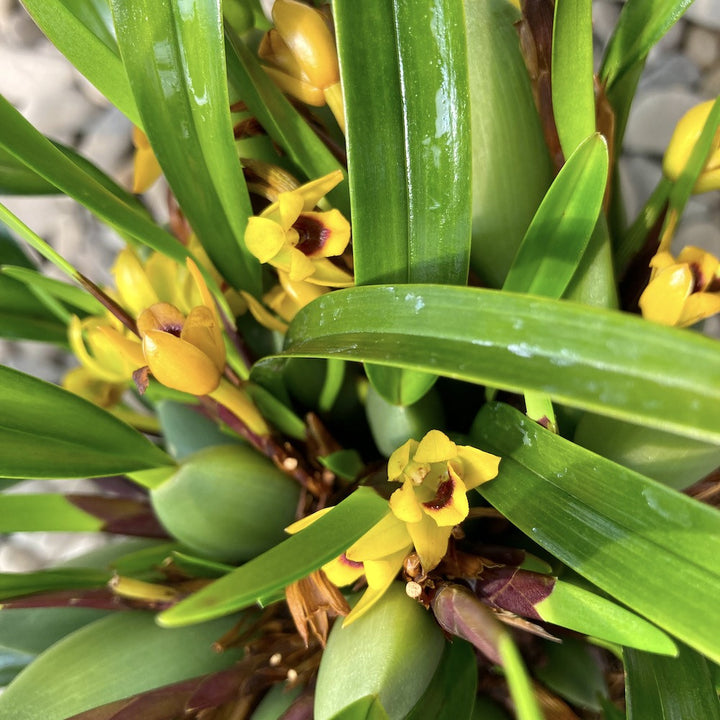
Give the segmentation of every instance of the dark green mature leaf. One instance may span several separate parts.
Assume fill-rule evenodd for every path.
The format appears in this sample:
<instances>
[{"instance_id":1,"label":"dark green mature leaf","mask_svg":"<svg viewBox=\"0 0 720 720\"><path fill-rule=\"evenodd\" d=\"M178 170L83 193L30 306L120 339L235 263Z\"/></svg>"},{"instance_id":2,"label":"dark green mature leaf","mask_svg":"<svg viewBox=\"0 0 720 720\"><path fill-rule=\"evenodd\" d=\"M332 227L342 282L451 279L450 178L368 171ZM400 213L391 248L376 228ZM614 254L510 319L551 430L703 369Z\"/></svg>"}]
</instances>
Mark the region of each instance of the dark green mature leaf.
<instances>
[{"instance_id":1,"label":"dark green mature leaf","mask_svg":"<svg viewBox=\"0 0 720 720\"><path fill-rule=\"evenodd\" d=\"M608 165L607 144L602 136L595 134L587 138L571 155L552 184L527 231L503 286L504 290L561 298L576 271L595 227L601 207L607 179Z\"/></svg>"},{"instance_id":2,"label":"dark green mature leaf","mask_svg":"<svg viewBox=\"0 0 720 720\"><path fill-rule=\"evenodd\" d=\"M60 494L34 494L30 495L10 494L1 494L0 499L0 532L45 531L99 531L103 525L103 521L79 509L67 498Z\"/></svg>"},{"instance_id":3,"label":"dark green mature leaf","mask_svg":"<svg viewBox=\"0 0 720 720\"><path fill-rule=\"evenodd\" d=\"M600 79L610 87L619 82L628 71L635 68L638 64L642 65L650 50L682 15L693 0L628 0L623 9L614 32L607 47L600 72Z\"/></svg>"},{"instance_id":4,"label":"dark green mature leaf","mask_svg":"<svg viewBox=\"0 0 720 720\"><path fill-rule=\"evenodd\" d=\"M0 600L5 600L35 593L50 591L102 587L110 580L111 574L106 571L84 568L58 568L25 573L0 573Z\"/></svg>"},{"instance_id":5,"label":"dark green mature leaf","mask_svg":"<svg viewBox=\"0 0 720 720\"><path fill-rule=\"evenodd\" d=\"M720 659L720 613L714 600L720 592L720 512L615 464L549 432L508 406L494 403L482 408L471 434L483 447L503 457L498 478L478 488L482 495L522 531L564 563L625 604L710 657Z\"/></svg>"},{"instance_id":6,"label":"dark green mature leaf","mask_svg":"<svg viewBox=\"0 0 720 720\"><path fill-rule=\"evenodd\" d=\"M55 194L60 192L54 185L27 168L27 166L4 149L0 149L0 193L7 195L17 194L22 195L47 194Z\"/></svg>"},{"instance_id":7,"label":"dark green mature leaf","mask_svg":"<svg viewBox=\"0 0 720 720\"><path fill-rule=\"evenodd\" d=\"M15 720L61 720L88 709L158 687L225 668L237 660L239 651L232 650L219 654L213 651L212 644L237 622L237 618L229 618L184 629L169 631L156 627L152 613L125 611L97 621L68 636L45 652L9 686L0 698L0 715Z\"/></svg>"},{"instance_id":8,"label":"dark green mature leaf","mask_svg":"<svg viewBox=\"0 0 720 720\"><path fill-rule=\"evenodd\" d=\"M113 34L108 3L104 0L23 0L23 4L38 25L53 43L85 77L136 125L140 125L140 120Z\"/></svg>"},{"instance_id":9,"label":"dark green mature leaf","mask_svg":"<svg viewBox=\"0 0 720 720\"><path fill-rule=\"evenodd\" d=\"M172 460L161 450L150 443L143 435L105 411L81 398L58 387L6 367L0 367L0 403L2 410L0 421L0 474L9 477L41 478L90 477L115 474L172 464Z\"/></svg>"},{"instance_id":10,"label":"dark green mature leaf","mask_svg":"<svg viewBox=\"0 0 720 720\"><path fill-rule=\"evenodd\" d=\"M368 488L360 488L335 508L298 534L291 537L158 616L160 624L169 627L181 626L221 616L248 606L312 572L342 553L365 532L388 512L388 503Z\"/></svg>"},{"instance_id":11,"label":"dark green mature leaf","mask_svg":"<svg viewBox=\"0 0 720 720\"><path fill-rule=\"evenodd\" d=\"M682 645L678 658L666 658L628 649L624 650L624 656L627 680L627 720L687 720L694 718L705 720L720 720L720 705L708 662L698 653Z\"/></svg>"},{"instance_id":12,"label":"dark green mature leaf","mask_svg":"<svg viewBox=\"0 0 720 720\"><path fill-rule=\"evenodd\" d=\"M473 288L443 286L405 285L345 289L323 296L299 312L291 324L283 356L342 358L421 370L514 391L539 390L568 405L713 442L720 440L720 350L715 341L689 332L656 325L628 315L566 302ZM262 362L270 365L278 360L272 358Z\"/></svg>"},{"instance_id":13,"label":"dark green mature leaf","mask_svg":"<svg viewBox=\"0 0 720 720\"><path fill-rule=\"evenodd\" d=\"M553 113L564 156L568 158L585 139L596 130L593 76L593 46L591 0L556 0L554 14L551 69L552 75L552 95Z\"/></svg>"},{"instance_id":14,"label":"dark green mature leaf","mask_svg":"<svg viewBox=\"0 0 720 720\"><path fill-rule=\"evenodd\" d=\"M389 720L389 717L377 696L373 695L368 695L355 701L336 714L332 716L331 720Z\"/></svg>"},{"instance_id":15,"label":"dark green mature leaf","mask_svg":"<svg viewBox=\"0 0 720 720\"><path fill-rule=\"evenodd\" d=\"M308 179L314 179L339 169L345 174L343 167L264 71L254 55L235 33L226 31L227 66L229 79L250 111L275 143L280 146ZM342 183L327 195L332 205L348 216L350 208L347 183Z\"/></svg>"},{"instance_id":16,"label":"dark green mature leaf","mask_svg":"<svg viewBox=\"0 0 720 720\"><path fill-rule=\"evenodd\" d=\"M226 77L222 21L220 2L205 3L175 2L168 0L111 0L119 46L145 130L167 179L191 225L216 266L233 286L260 294L260 264L244 247L244 234L247 219L252 213L249 197L234 145Z\"/></svg>"}]
</instances>

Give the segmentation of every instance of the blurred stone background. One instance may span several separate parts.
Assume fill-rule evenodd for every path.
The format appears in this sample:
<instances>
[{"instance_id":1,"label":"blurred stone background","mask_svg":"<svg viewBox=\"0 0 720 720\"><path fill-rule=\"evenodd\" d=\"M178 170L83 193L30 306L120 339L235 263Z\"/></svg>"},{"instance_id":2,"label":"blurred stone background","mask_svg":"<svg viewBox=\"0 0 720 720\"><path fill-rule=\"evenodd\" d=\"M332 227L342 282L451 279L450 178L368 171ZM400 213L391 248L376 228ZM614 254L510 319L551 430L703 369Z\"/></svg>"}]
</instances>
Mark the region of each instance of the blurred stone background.
<instances>
[{"instance_id":1,"label":"blurred stone background","mask_svg":"<svg viewBox=\"0 0 720 720\"><path fill-rule=\"evenodd\" d=\"M0 0L0 92L45 134L75 148L126 187L130 185L132 169L131 126L127 119L101 96L42 35L17 0ZM720 94L720 0L697 0L651 53L629 121L621 173L630 219L636 214L660 178L662 154L677 121L692 105ZM0 196L0 200L87 276L99 283L107 282L113 258L122 243L114 233L96 222L88 212L68 198L53 197L21 198ZM91 535L62 533L17 534L0 539L0 571L32 570L86 551L95 541ZM695 244L720 254L720 192L692 197L677 236L677 245ZM57 382L74 361L54 348L35 343L10 343L0 340L0 363ZM593 9L597 63L622 7L622 1L594 0ZM18 491L89 490L87 481L34 481L15 486ZM147 199L156 215L163 213L164 191L159 183ZM720 324L709 322L709 330L717 334Z\"/></svg>"}]
</instances>

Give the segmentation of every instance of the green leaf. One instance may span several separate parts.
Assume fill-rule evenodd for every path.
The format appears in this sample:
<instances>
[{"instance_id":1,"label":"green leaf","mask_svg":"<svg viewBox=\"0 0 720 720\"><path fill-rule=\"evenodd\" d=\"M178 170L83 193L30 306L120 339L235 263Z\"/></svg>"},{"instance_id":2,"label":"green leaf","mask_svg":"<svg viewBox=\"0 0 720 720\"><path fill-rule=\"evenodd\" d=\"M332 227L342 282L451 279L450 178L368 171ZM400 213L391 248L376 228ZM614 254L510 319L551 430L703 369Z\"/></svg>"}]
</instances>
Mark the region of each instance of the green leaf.
<instances>
[{"instance_id":1,"label":"green leaf","mask_svg":"<svg viewBox=\"0 0 720 720\"><path fill-rule=\"evenodd\" d=\"M686 720L692 718L707 720L718 720L720 716L720 706L708 663L701 655L681 645L680 656L674 659L661 657L629 649L624 651L627 685L627 720Z\"/></svg>"},{"instance_id":2,"label":"green leaf","mask_svg":"<svg viewBox=\"0 0 720 720\"><path fill-rule=\"evenodd\" d=\"M0 336L11 339L24 339L67 344L67 335L65 325L60 322L24 284L12 278L0 274Z\"/></svg>"},{"instance_id":3,"label":"green leaf","mask_svg":"<svg viewBox=\"0 0 720 720\"><path fill-rule=\"evenodd\" d=\"M513 391L538 390L565 404L711 442L720 441L720 349L715 341L687 331L656 325L625 314L558 301L481 289L444 286L404 285L344 289L323 296L301 310L290 325L283 357L329 357L379 363L424 371ZM269 358L260 365L272 365L276 360Z\"/></svg>"},{"instance_id":4,"label":"green leaf","mask_svg":"<svg viewBox=\"0 0 720 720\"><path fill-rule=\"evenodd\" d=\"M428 717L437 720L469 720L473 709L477 687L477 658L471 644L460 639L454 639L452 643L447 643L438 668L425 693L407 717L410 720L423 720Z\"/></svg>"},{"instance_id":5,"label":"green leaf","mask_svg":"<svg viewBox=\"0 0 720 720\"><path fill-rule=\"evenodd\" d=\"M28 169L26 165L4 149L0 149L0 193L6 195L43 195L56 194L60 191L52 184Z\"/></svg>"},{"instance_id":6,"label":"green leaf","mask_svg":"<svg viewBox=\"0 0 720 720\"><path fill-rule=\"evenodd\" d=\"M2 494L0 498L0 532L47 531L84 531L88 532L99 531L103 526L103 521L81 510L62 494L34 494L30 495Z\"/></svg>"},{"instance_id":7,"label":"green leaf","mask_svg":"<svg viewBox=\"0 0 720 720\"><path fill-rule=\"evenodd\" d=\"M111 0L119 47L146 133L166 177L186 216L214 264L232 285L258 295L261 289L259 263L244 247L244 232L248 217L253 213L234 143L226 78L222 20L220 2L196 3L189 0L139 0L129 3L124 0Z\"/></svg>"},{"instance_id":8,"label":"green leaf","mask_svg":"<svg viewBox=\"0 0 720 720\"><path fill-rule=\"evenodd\" d=\"M605 52L599 76L606 85L611 87L620 81L628 71L642 65L650 50L683 14L693 0L628 0L622 10L618 22Z\"/></svg>"},{"instance_id":9,"label":"green leaf","mask_svg":"<svg viewBox=\"0 0 720 720\"><path fill-rule=\"evenodd\" d=\"M547 622L607 641L651 652L674 656L678 652L674 642L660 629L614 602L575 584L558 580L555 584L551 593L534 607L541 618Z\"/></svg>"},{"instance_id":10,"label":"green leaf","mask_svg":"<svg viewBox=\"0 0 720 720\"><path fill-rule=\"evenodd\" d=\"M282 148L297 167L311 180L341 169L346 176L344 168L264 71L254 55L234 32L226 31L227 42L226 46L228 77L252 115L256 118L273 141ZM346 182L342 183L328 194L329 201L345 215L349 214L349 196Z\"/></svg>"},{"instance_id":11,"label":"green leaf","mask_svg":"<svg viewBox=\"0 0 720 720\"><path fill-rule=\"evenodd\" d=\"M522 239L553 177L550 159L534 101L528 73L520 49L519 38L514 24L519 18L517 10L505 0L465 0L472 135L472 239L471 268L489 287L501 287Z\"/></svg>"},{"instance_id":12,"label":"green leaf","mask_svg":"<svg viewBox=\"0 0 720 720\"><path fill-rule=\"evenodd\" d=\"M509 633L503 631L498 638L498 651L500 655L518 720L543 720L543 714L539 707L533 691L532 683L519 652Z\"/></svg>"},{"instance_id":13,"label":"green leaf","mask_svg":"<svg viewBox=\"0 0 720 720\"><path fill-rule=\"evenodd\" d=\"M105 0L23 0L23 4L36 23L52 42L86 78L136 125L141 124L132 94L113 34L108 4Z\"/></svg>"},{"instance_id":14,"label":"green leaf","mask_svg":"<svg viewBox=\"0 0 720 720\"><path fill-rule=\"evenodd\" d=\"M358 699L336 714L332 716L331 720L390 720L388 715L379 699L373 695L369 695Z\"/></svg>"},{"instance_id":15,"label":"green leaf","mask_svg":"<svg viewBox=\"0 0 720 720\"><path fill-rule=\"evenodd\" d=\"M555 4L553 30L551 72L552 101L553 113L564 155L567 159L587 137L595 132L596 127L593 73L593 46L591 0L557 0Z\"/></svg>"},{"instance_id":16,"label":"green leaf","mask_svg":"<svg viewBox=\"0 0 720 720\"><path fill-rule=\"evenodd\" d=\"M152 613L125 612L114 614L91 624L66 637L43 654L15 679L0 697L0 715L16 720L59 720L106 703L185 679L224 669L236 661L240 651L232 650L219 654L213 651L212 644L237 622L237 618L230 618L189 628L169 631L156 627Z\"/></svg>"},{"instance_id":17,"label":"green leaf","mask_svg":"<svg viewBox=\"0 0 720 720\"><path fill-rule=\"evenodd\" d=\"M720 616L712 599L720 593L720 512L583 449L546 430L506 405L495 404L484 407L474 425L472 435L483 447L503 457L498 478L478 488L482 495L517 527L569 567L634 610L713 659L720 659Z\"/></svg>"},{"instance_id":18,"label":"green leaf","mask_svg":"<svg viewBox=\"0 0 720 720\"><path fill-rule=\"evenodd\" d=\"M30 594L47 591L102 587L110 580L111 576L110 572L86 568L59 568L25 573L0 573L0 600L5 600Z\"/></svg>"},{"instance_id":19,"label":"green leaf","mask_svg":"<svg viewBox=\"0 0 720 720\"><path fill-rule=\"evenodd\" d=\"M301 578L338 556L388 512L388 503L369 488L359 488L330 512L316 520L313 524L224 577L160 614L158 620L163 626L173 627L202 621L223 615L248 606Z\"/></svg>"},{"instance_id":20,"label":"green leaf","mask_svg":"<svg viewBox=\"0 0 720 720\"><path fill-rule=\"evenodd\" d=\"M600 134L592 134L572 153L552 184L527 231L503 286L504 290L560 298L575 273L595 227L601 207L607 179L608 165L607 143Z\"/></svg>"},{"instance_id":21,"label":"green leaf","mask_svg":"<svg viewBox=\"0 0 720 720\"><path fill-rule=\"evenodd\" d=\"M8 477L41 478L89 477L115 474L172 464L171 459L162 451L150 443L143 435L105 411L83 399L58 387L6 367L0 367L0 401L3 411L0 421L0 474Z\"/></svg>"}]
</instances>

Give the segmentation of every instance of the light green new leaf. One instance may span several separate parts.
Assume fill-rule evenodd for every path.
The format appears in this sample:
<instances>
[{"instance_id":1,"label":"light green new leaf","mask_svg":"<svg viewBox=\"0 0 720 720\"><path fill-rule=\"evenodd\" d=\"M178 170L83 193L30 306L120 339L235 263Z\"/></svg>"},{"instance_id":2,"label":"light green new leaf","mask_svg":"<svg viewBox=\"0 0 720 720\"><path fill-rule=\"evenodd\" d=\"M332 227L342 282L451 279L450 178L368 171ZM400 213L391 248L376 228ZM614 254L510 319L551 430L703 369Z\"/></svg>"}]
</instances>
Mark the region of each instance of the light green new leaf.
<instances>
[{"instance_id":1,"label":"light green new leaf","mask_svg":"<svg viewBox=\"0 0 720 720\"><path fill-rule=\"evenodd\" d=\"M623 8L614 32L607 47L600 72L600 78L606 85L611 87L621 80L624 74L639 64L643 64L650 50L682 15L693 0L629 0Z\"/></svg>"},{"instance_id":2,"label":"light green new leaf","mask_svg":"<svg viewBox=\"0 0 720 720\"><path fill-rule=\"evenodd\" d=\"M259 263L244 247L244 234L248 217L253 214L241 167L235 150L227 89L221 7L220 1L198 3L191 0L111 0L120 50L146 133L170 186L199 239L216 266L233 286L258 295L261 288Z\"/></svg>"},{"instance_id":3,"label":"light green new leaf","mask_svg":"<svg viewBox=\"0 0 720 720\"><path fill-rule=\"evenodd\" d=\"M720 720L720 705L708 662L698 653L685 646L680 646L680 656L674 659L661 657L628 649L624 651L625 666L627 681L627 720L687 720L694 718L705 720Z\"/></svg>"},{"instance_id":4,"label":"light green new leaf","mask_svg":"<svg viewBox=\"0 0 720 720\"><path fill-rule=\"evenodd\" d=\"M600 134L592 134L571 155L552 184L527 231L503 286L504 290L560 298L575 273L595 227L602 204L608 174L608 157L607 144Z\"/></svg>"},{"instance_id":5,"label":"light green new leaf","mask_svg":"<svg viewBox=\"0 0 720 720\"><path fill-rule=\"evenodd\" d=\"M553 300L482 289L427 285L400 285L344 289L324 296L302 309L290 325L283 356L339 358L405 367L518 392L538 390L565 404L715 443L720 440L720 349L714 340L683 330L656 325L630 315ZM268 366L278 361L270 357L258 364Z\"/></svg>"},{"instance_id":6,"label":"light green new leaf","mask_svg":"<svg viewBox=\"0 0 720 720\"><path fill-rule=\"evenodd\" d=\"M543 714L535 697L531 680L527 672L520 653L508 632L502 632L498 639L498 649L516 712L518 720L543 720Z\"/></svg>"},{"instance_id":7,"label":"light green new leaf","mask_svg":"<svg viewBox=\"0 0 720 720\"><path fill-rule=\"evenodd\" d=\"M217 654L212 647L212 643L233 627L238 618L229 618L184 629L169 631L156 627L152 612L121 612L97 621L73 633L51 647L14 680L0 697L0 715L15 720L62 720L83 711L148 690L229 667L238 659L239 651L232 650Z\"/></svg>"},{"instance_id":8,"label":"light green new leaf","mask_svg":"<svg viewBox=\"0 0 720 720\"><path fill-rule=\"evenodd\" d=\"M0 494L0 532L5 533L13 532L38 531L92 532L101 530L104 524L103 520L83 511L61 494L34 494L30 495L8 494Z\"/></svg>"},{"instance_id":9,"label":"light green new leaf","mask_svg":"<svg viewBox=\"0 0 720 720\"><path fill-rule=\"evenodd\" d=\"M591 0L556 0L554 14L551 69L552 77L552 97L553 113L563 153L567 159L584 139L594 133L596 128L593 74L593 46Z\"/></svg>"},{"instance_id":10,"label":"light green new leaf","mask_svg":"<svg viewBox=\"0 0 720 720\"><path fill-rule=\"evenodd\" d=\"M626 605L713 659L720 659L720 613L714 600L720 592L720 512L579 447L546 430L507 405L495 404L483 407L470 434L482 447L502 456L499 477L479 487L481 494L517 527L568 566Z\"/></svg>"},{"instance_id":11,"label":"light green new leaf","mask_svg":"<svg viewBox=\"0 0 720 720\"><path fill-rule=\"evenodd\" d=\"M330 512L319 518L310 526L169 609L160 614L158 620L162 626L172 627L201 622L247 607L308 574L338 556L388 512L388 503L369 488L360 488Z\"/></svg>"},{"instance_id":12,"label":"light green new leaf","mask_svg":"<svg viewBox=\"0 0 720 720\"><path fill-rule=\"evenodd\" d=\"M141 124L123 64L113 35L109 7L106 0L23 0L23 4L36 23L51 41L86 78L136 125Z\"/></svg>"},{"instance_id":13,"label":"light green new leaf","mask_svg":"<svg viewBox=\"0 0 720 720\"><path fill-rule=\"evenodd\" d=\"M0 367L0 405L2 409L0 420L0 475L8 477L41 478L91 477L115 474L172 464L172 460L137 431L95 405L58 387L6 367Z\"/></svg>"},{"instance_id":14,"label":"light green new leaf","mask_svg":"<svg viewBox=\"0 0 720 720\"><path fill-rule=\"evenodd\" d=\"M254 55L236 34L229 30L226 33L226 44L228 75L230 81L250 111L275 143L281 147L292 161L305 175L307 179L314 179L339 169L345 174L344 168L264 71ZM329 201L345 215L349 215L349 197L347 183L343 182L328 194Z\"/></svg>"},{"instance_id":15,"label":"light green new leaf","mask_svg":"<svg viewBox=\"0 0 720 720\"><path fill-rule=\"evenodd\" d=\"M40 592L75 589L102 587L110 580L111 574L105 571L86 568L57 568L25 573L0 573L0 600L4 600Z\"/></svg>"}]
</instances>

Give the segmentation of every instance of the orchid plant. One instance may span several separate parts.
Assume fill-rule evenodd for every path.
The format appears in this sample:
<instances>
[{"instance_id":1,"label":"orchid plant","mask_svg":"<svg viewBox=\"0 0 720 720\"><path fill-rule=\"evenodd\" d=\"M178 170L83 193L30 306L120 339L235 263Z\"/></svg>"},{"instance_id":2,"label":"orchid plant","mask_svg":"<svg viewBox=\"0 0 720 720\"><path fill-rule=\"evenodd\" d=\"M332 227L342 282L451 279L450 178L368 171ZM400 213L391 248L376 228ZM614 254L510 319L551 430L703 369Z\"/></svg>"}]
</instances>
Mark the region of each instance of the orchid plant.
<instances>
[{"instance_id":1,"label":"orchid plant","mask_svg":"<svg viewBox=\"0 0 720 720\"><path fill-rule=\"evenodd\" d=\"M0 366L0 473L6 490L22 479L92 478L95 494L1 492L0 532L89 531L118 536L117 541L63 565L29 573L0 573L0 716L19 720L334 719L719 718L720 556L720 348L700 324L720 310L720 261L704 249L672 245L690 194L720 190L720 100L700 104L680 121L665 156L664 176L636 218L627 218L617 171L628 114L648 54L692 0L627 0L599 67L593 65L591 0L333 0L331 5L299 0L22 0L42 31L133 124L134 186L127 190L71 149L36 131L10 103L0 97L0 191L5 194L65 194L83 205L124 239L107 287L80 273L22 221L0 204L0 335L64 346L78 361L60 387ZM166 185L169 223L158 224L142 199L154 182ZM44 276L38 256L66 273L67 283Z\"/></svg>"}]
</instances>

